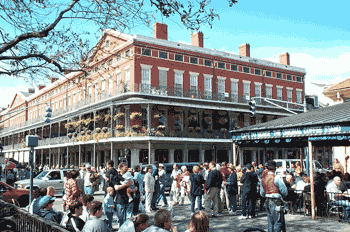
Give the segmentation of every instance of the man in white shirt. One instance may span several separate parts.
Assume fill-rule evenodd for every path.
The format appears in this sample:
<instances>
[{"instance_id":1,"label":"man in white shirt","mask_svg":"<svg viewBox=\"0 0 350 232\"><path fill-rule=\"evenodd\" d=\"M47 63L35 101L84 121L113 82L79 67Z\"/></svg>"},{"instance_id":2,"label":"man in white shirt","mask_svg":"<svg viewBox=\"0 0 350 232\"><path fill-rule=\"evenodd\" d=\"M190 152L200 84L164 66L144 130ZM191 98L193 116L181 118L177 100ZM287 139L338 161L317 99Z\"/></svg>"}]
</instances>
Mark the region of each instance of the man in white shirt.
<instances>
[{"instance_id":1,"label":"man in white shirt","mask_svg":"<svg viewBox=\"0 0 350 232\"><path fill-rule=\"evenodd\" d=\"M177 179L181 173L181 170L179 170L178 165L179 164L174 164L173 166L173 170L171 176L170 176L173 180L171 188L171 200L173 201L173 205L175 205L179 204L180 194L180 188L178 188L177 181Z\"/></svg>"},{"instance_id":2,"label":"man in white shirt","mask_svg":"<svg viewBox=\"0 0 350 232\"><path fill-rule=\"evenodd\" d=\"M87 170L84 177L84 188L85 194L87 194L93 196L94 196L94 189L93 185L90 180L90 177L92 173L91 170L91 165L89 164L86 165L86 170Z\"/></svg>"},{"instance_id":3,"label":"man in white shirt","mask_svg":"<svg viewBox=\"0 0 350 232\"><path fill-rule=\"evenodd\" d=\"M327 193L331 202L332 205L343 206L343 217L342 219L347 222L350 222L350 201L345 199L343 200L344 195L340 189L341 182L341 178L339 176L335 176L333 180L327 187Z\"/></svg>"}]
</instances>

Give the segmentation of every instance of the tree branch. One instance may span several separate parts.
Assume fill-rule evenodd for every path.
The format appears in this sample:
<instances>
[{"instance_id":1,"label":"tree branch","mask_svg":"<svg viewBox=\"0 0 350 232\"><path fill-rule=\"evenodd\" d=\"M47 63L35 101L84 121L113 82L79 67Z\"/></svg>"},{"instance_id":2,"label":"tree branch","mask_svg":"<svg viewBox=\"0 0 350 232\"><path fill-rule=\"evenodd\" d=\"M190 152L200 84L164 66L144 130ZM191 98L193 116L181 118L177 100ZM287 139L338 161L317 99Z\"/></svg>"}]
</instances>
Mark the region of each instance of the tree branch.
<instances>
[{"instance_id":1,"label":"tree branch","mask_svg":"<svg viewBox=\"0 0 350 232\"><path fill-rule=\"evenodd\" d=\"M20 35L8 43L1 47L0 48L0 54L1 54L12 48L16 45L22 41L32 38L40 38L47 37L50 31L54 29L61 20L62 19L64 14L72 9L76 3L80 1L81 0L73 0L72 2L67 8L60 12L60 13L57 18L53 23L49 25L44 29L42 31L36 32L27 33Z\"/></svg>"}]
</instances>

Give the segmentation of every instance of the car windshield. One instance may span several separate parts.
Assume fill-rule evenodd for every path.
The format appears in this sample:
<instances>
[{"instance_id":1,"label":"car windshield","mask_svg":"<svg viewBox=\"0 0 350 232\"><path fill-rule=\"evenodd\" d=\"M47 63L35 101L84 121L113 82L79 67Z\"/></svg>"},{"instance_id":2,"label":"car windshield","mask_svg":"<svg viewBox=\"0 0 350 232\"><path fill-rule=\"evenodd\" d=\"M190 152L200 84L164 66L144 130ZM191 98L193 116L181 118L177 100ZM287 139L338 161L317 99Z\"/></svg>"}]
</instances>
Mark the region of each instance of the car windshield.
<instances>
[{"instance_id":1,"label":"car windshield","mask_svg":"<svg viewBox=\"0 0 350 232\"><path fill-rule=\"evenodd\" d=\"M37 179L41 179L47 175L48 171L44 171L40 173L36 178Z\"/></svg>"}]
</instances>

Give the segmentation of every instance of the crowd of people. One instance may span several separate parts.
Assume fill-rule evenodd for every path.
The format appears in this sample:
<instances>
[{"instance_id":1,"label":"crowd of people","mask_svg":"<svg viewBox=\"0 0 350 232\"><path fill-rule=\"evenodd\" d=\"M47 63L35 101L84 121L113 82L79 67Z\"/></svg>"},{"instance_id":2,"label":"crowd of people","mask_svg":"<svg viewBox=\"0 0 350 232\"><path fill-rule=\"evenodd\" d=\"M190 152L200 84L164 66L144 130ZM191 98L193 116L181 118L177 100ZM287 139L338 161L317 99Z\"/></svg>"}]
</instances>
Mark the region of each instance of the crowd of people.
<instances>
[{"instance_id":1,"label":"crowd of people","mask_svg":"<svg viewBox=\"0 0 350 232\"><path fill-rule=\"evenodd\" d=\"M114 162L110 159L104 168L97 170L88 164L82 166L80 171L75 170L67 172L65 179L64 212L58 212L51 207L55 200L53 188L36 190L32 204L28 208L29 212L53 221L65 227L71 231L108 231L112 229L112 217L116 214L119 231L131 231L130 226L136 231L163 231L158 228L174 231L178 230L171 226L171 207L166 208L170 205L184 204L185 199L189 199L192 218L188 230L193 231L206 231L197 228L209 228L209 218L221 216L225 209L232 215L237 215L237 202L241 202L241 211L238 219L244 219L255 218L258 211L266 211L269 217L269 227L274 227L274 220L283 231L283 222L274 219L284 217L285 211L275 209L285 208L290 212L294 212L304 205L305 199L303 193L310 192L310 177L304 174L299 163L287 170L286 179L274 175L275 168L271 163L257 165L254 161L244 167L225 162L218 164L214 162L200 164L194 167L191 174L185 166L174 165L171 175L172 180L169 203L165 195L166 173L163 165L156 162L152 165L146 166L144 177L141 173L140 166L129 168L126 163L120 163L117 169L114 168ZM349 175L333 169L330 173L314 173L315 181L315 195L317 211L317 215L322 216L326 214L327 196L324 191L331 193L331 201L335 204L344 207L343 220L349 222L350 205L349 201L341 199L348 187L345 183ZM101 187L105 193L103 202L94 201L94 195ZM150 213L156 213L154 219L154 226L148 227ZM77 182L78 177L83 180L83 186L79 186ZM306 208L307 213L311 212L310 208ZM290 208L285 202L291 202ZM99 219L105 214L105 220ZM260 205L255 204L259 198Z\"/></svg>"}]
</instances>

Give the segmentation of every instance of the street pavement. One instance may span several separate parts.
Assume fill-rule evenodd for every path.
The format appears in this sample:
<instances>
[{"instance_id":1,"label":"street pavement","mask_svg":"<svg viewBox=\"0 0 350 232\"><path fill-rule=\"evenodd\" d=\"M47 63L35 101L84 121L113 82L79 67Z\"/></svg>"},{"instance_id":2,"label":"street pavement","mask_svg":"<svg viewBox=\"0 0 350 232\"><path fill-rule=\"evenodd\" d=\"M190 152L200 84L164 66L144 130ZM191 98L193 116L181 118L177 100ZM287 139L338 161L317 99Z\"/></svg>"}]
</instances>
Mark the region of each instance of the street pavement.
<instances>
[{"instance_id":1,"label":"street pavement","mask_svg":"<svg viewBox=\"0 0 350 232\"><path fill-rule=\"evenodd\" d=\"M286 214L286 232L295 232L299 231L312 232L327 231L331 232L338 231L350 231L350 224L338 222L337 218L318 218L314 220L309 216ZM248 219L238 219L240 211L239 210L237 215L230 215L227 210L223 210L223 215L216 218L210 218L210 232L225 232L230 231L237 232L241 232L248 228L258 228L267 231L267 216L265 212L258 214L256 218ZM187 230L187 226L191 217L190 208L190 203L187 198L184 205L180 205L174 206L173 217L173 226L177 226L179 232L183 232ZM63 202L61 196L55 200L54 207L57 210L62 211ZM94 199L103 202L103 192L97 192ZM113 228L117 230L117 222L115 216L113 223ZM151 222L150 224L153 224L154 213L150 214ZM169 195L167 199L169 203Z\"/></svg>"}]
</instances>

